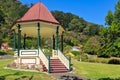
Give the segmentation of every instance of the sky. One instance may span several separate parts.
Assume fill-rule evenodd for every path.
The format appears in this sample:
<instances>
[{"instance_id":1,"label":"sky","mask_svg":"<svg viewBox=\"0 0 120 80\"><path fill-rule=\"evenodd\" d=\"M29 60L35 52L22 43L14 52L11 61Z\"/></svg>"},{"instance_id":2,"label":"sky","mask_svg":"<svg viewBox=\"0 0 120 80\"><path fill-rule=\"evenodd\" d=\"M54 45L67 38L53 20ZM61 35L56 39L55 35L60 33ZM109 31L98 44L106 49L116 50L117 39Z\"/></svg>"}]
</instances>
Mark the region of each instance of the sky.
<instances>
[{"instance_id":1,"label":"sky","mask_svg":"<svg viewBox=\"0 0 120 80\"><path fill-rule=\"evenodd\" d=\"M119 1L117 0L18 0L24 4L26 4L30 5L31 3L36 4L38 2L42 2L50 11L53 10L57 10L65 12L69 12L74 14L78 16L83 18L84 19L89 22L95 23L101 25L105 25L105 18L107 14L108 10L111 10L113 13L114 11L115 4Z\"/></svg>"}]
</instances>

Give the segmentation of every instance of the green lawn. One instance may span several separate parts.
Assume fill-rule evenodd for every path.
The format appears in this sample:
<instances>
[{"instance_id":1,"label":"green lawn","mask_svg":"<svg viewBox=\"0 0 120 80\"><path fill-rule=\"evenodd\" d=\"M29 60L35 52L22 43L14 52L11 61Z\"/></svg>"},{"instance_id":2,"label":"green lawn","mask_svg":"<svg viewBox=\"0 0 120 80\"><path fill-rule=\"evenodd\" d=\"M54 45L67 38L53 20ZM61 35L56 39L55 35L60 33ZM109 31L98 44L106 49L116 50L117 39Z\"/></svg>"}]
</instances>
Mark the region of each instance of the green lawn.
<instances>
[{"instance_id":1,"label":"green lawn","mask_svg":"<svg viewBox=\"0 0 120 80\"><path fill-rule=\"evenodd\" d=\"M93 63L83 62L79 62L75 60L72 60L72 63L75 68L75 73L81 76L83 76L89 78L93 80L113 80L113 78L118 78L119 78L115 80L120 80L120 79L119 76L120 78L120 65L115 65L105 64ZM4 69L4 68L7 64L11 62L11 60L0 60L0 80L54 80L53 78L48 75L44 73L39 72L35 72L19 71L7 69ZM108 79L109 78L107 77L111 78L112 79ZM108 78L106 79L104 78Z\"/></svg>"},{"instance_id":2,"label":"green lawn","mask_svg":"<svg viewBox=\"0 0 120 80\"><path fill-rule=\"evenodd\" d=\"M75 73L82 76L89 78L93 80L114 80L112 79L116 80L120 80L120 65L113 65L107 64L93 63L84 62L80 62L73 60L72 59L72 63L75 68ZM116 78L118 79L113 79ZM105 79L106 78L108 79Z\"/></svg>"},{"instance_id":3,"label":"green lawn","mask_svg":"<svg viewBox=\"0 0 120 80\"><path fill-rule=\"evenodd\" d=\"M12 70L8 69L4 69L4 68L6 65L7 64L11 62L11 60L0 60L0 80L55 80L53 78L48 75L44 73L37 72L33 72L21 71Z\"/></svg>"}]
</instances>

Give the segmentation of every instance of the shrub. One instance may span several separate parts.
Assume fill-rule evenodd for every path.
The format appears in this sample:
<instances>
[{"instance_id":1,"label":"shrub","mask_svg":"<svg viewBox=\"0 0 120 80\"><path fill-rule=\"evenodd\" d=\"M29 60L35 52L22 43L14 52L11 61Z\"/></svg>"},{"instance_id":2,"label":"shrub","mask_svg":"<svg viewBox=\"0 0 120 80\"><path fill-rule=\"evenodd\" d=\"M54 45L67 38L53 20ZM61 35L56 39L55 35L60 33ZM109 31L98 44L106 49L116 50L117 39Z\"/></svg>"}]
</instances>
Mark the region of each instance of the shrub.
<instances>
[{"instance_id":1,"label":"shrub","mask_svg":"<svg viewBox=\"0 0 120 80\"><path fill-rule=\"evenodd\" d=\"M78 61L81 61L81 59L80 55L77 55L76 58Z\"/></svg>"},{"instance_id":2,"label":"shrub","mask_svg":"<svg viewBox=\"0 0 120 80\"><path fill-rule=\"evenodd\" d=\"M88 55L88 61L91 62L96 62L96 60L97 56L95 55Z\"/></svg>"},{"instance_id":3,"label":"shrub","mask_svg":"<svg viewBox=\"0 0 120 80\"><path fill-rule=\"evenodd\" d=\"M88 57L85 53L84 55L81 55L81 60L86 62L87 60L88 62Z\"/></svg>"},{"instance_id":4,"label":"shrub","mask_svg":"<svg viewBox=\"0 0 120 80\"><path fill-rule=\"evenodd\" d=\"M88 56L85 54L81 54L83 55L77 55L75 58L79 61L83 61L87 62L88 60Z\"/></svg>"},{"instance_id":5,"label":"shrub","mask_svg":"<svg viewBox=\"0 0 120 80\"><path fill-rule=\"evenodd\" d=\"M7 55L14 55L14 51L12 50L8 51L7 50Z\"/></svg>"},{"instance_id":6,"label":"shrub","mask_svg":"<svg viewBox=\"0 0 120 80\"><path fill-rule=\"evenodd\" d=\"M106 63L107 64L110 58L97 58L96 61L98 63Z\"/></svg>"},{"instance_id":7,"label":"shrub","mask_svg":"<svg viewBox=\"0 0 120 80\"><path fill-rule=\"evenodd\" d=\"M14 53L11 49L10 51L0 51L0 55L14 55Z\"/></svg>"},{"instance_id":8,"label":"shrub","mask_svg":"<svg viewBox=\"0 0 120 80\"><path fill-rule=\"evenodd\" d=\"M72 55L78 56L76 55L80 55L80 52L78 51L74 51L70 52L74 54Z\"/></svg>"},{"instance_id":9,"label":"shrub","mask_svg":"<svg viewBox=\"0 0 120 80\"><path fill-rule=\"evenodd\" d=\"M7 55L7 52L4 51L0 51L0 55Z\"/></svg>"},{"instance_id":10,"label":"shrub","mask_svg":"<svg viewBox=\"0 0 120 80\"><path fill-rule=\"evenodd\" d=\"M112 59L108 61L108 64L120 64L120 59Z\"/></svg>"},{"instance_id":11,"label":"shrub","mask_svg":"<svg viewBox=\"0 0 120 80\"><path fill-rule=\"evenodd\" d=\"M101 78L97 80L120 80L120 78L113 78L115 79L111 78L107 77L109 78Z\"/></svg>"},{"instance_id":12,"label":"shrub","mask_svg":"<svg viewBox=\"0 0 120 80\"><path fill-rule=\"evenodd\" d=\"M51 50L47 49L44 49L44 53L47 55L51 55L52 54L52 50L50 49Z\"/></svg>"},{"instance_id":13,"label":"shrub","mask_svg":"<svg viewBox=\"0 0 120 80\"><path fill-rule=\"evenodd\" d=\"M70 52L66 54L68 56L74 58L76 56L74 55Z\"/></svg>"},{"instance_id":14,"label":"shrub","mask_svg":"<svg viewBox=\"0 0 120 80\"><path fill-rule=\"evenodd\" d=\"M98 57L106 58L110 58L110 55L105 52L98 54Z\"/></svg>"}]
</instances>

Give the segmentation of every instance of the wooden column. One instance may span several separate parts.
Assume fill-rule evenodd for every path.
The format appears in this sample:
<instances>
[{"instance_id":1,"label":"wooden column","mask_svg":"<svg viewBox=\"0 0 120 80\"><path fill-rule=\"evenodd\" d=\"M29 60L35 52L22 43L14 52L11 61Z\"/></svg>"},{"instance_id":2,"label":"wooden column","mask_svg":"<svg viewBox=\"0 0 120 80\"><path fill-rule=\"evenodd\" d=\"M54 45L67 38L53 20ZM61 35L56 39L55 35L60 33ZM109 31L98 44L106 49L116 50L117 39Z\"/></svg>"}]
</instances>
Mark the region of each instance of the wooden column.
<instances>
[{"instance_id":1,"label":"wooden column","mask_svg":"<svg viewBox=\"0 0 120 80\"><path fill-rule=\"evenodd\" d=\"M55 36L53 34L53 50L55 50Z\"/></svg>"},{"instance_id":2,"label":"wooden column","mask_svg":"<svg viewBox=\"0 0 120 80\"><path fill-rule=\"evenodd\" d=\"M58 38L59 30L59 26L57 26L56 31L56 48L54 49L58 50Z\"/></svg>"},{"instance_id":3,"label":"wooden column","mask_svg":"<svg viewBox=\"0 0 120 80\"><path fill-rule=\"evenodd\" d=\"M26 34L24 34L24 43L23 48L26 49Z\"/></svg>"},{"instance_id":4,"label":"wooden column","mask_svg":"<svg viewBox=\"0 0 120 80\"><path fill-rule=\"evenodd\" d=\"M40 23L38 23L38 47L39 49L41 45L40 41L41 43L40 31Z\"/></svg>"},{"instance_id":5,"label":"wooden column","mask_svg":"<svg viewBox=\"0 0 120 80\"><path fill-rule=\"evenodd\" d=\"M19 23L18 26L18 57L20 53L21 43L21 28Z\"/></svg>"}]
</instances>

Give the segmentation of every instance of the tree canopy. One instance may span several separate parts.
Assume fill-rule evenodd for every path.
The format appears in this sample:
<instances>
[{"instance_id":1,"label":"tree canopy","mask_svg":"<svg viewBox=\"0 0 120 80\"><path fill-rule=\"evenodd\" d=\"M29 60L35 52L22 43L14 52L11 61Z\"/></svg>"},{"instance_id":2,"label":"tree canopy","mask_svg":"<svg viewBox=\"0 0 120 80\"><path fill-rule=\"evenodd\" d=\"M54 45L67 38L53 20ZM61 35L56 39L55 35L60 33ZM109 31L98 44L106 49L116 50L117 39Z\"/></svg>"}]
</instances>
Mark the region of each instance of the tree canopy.
<instances>
[{"instance_id":1,"label":"tree canopy","mask_svg":"<svg viewBox=\"0 0 120 80\"><path fill-rule=\"evenodd\" d=\"M100 51L100 56L113 56L120 57L120 51L119 53L120 47L119 48L120 33L120 0L118 0L117 4L115 6L115 10L113 13L112 11L108 11L108 13L105 19L106 21L107 26L108 24L108 28L101 29L101 41L105 42L104 43L104 44L101 42L102 43Z\"/></svg>"}]
</instances>

